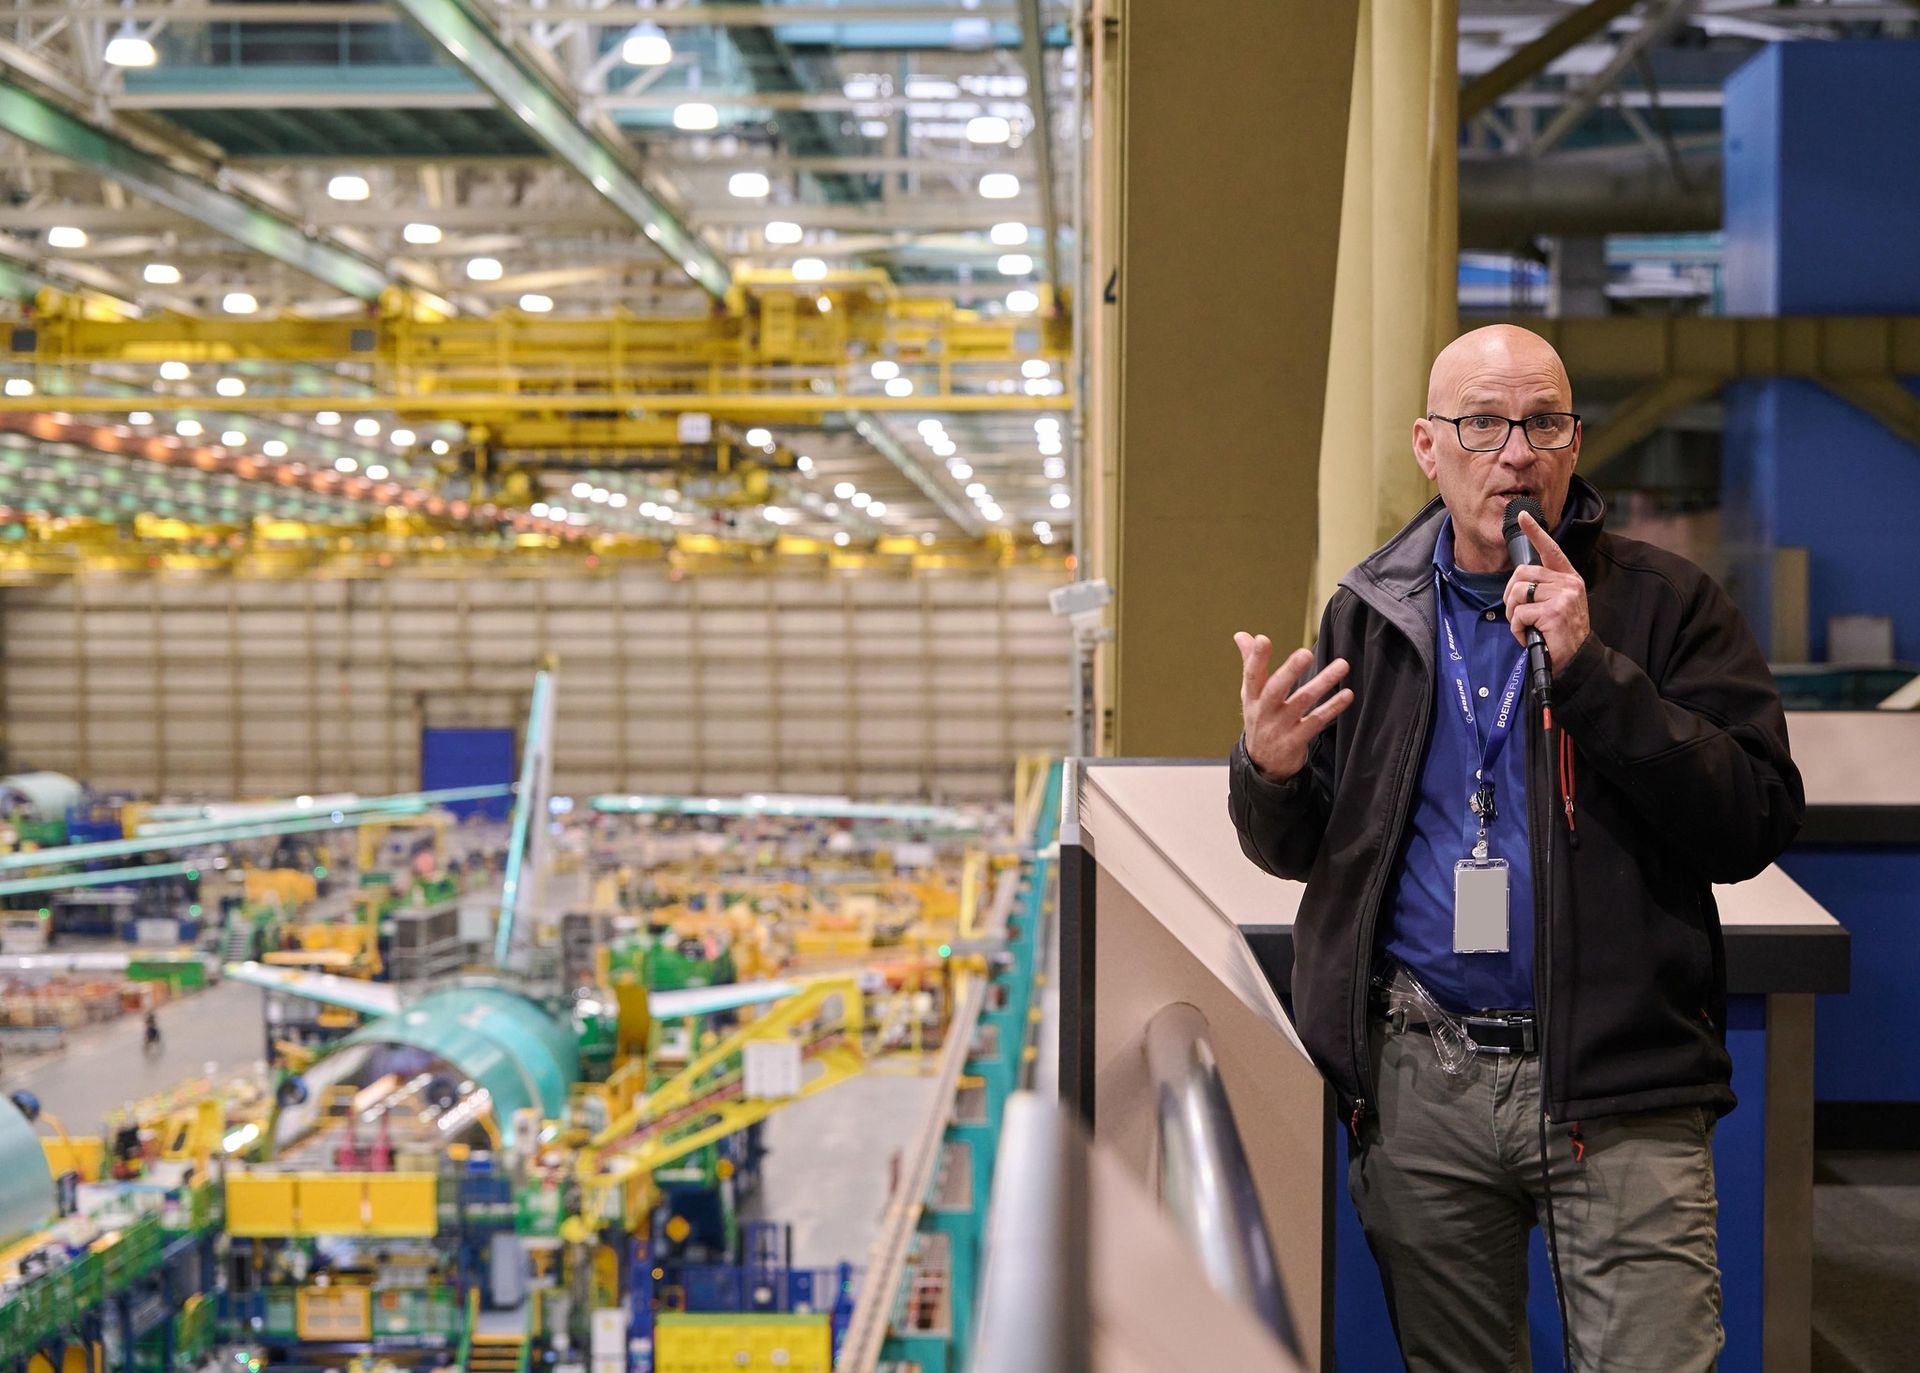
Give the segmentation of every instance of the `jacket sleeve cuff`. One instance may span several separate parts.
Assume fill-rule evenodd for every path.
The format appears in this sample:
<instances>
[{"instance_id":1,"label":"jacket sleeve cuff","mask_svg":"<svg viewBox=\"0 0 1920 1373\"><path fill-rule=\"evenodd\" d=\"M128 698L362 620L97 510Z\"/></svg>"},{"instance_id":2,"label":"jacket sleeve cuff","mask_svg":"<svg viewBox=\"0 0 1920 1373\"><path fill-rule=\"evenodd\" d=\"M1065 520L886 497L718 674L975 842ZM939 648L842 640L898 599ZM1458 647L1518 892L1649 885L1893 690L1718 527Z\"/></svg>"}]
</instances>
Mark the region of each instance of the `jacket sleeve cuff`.
<instances>
[{"instance_id":1,"label":"jacket sleeve cuff","mask_svg":"<svg viewBox=\"0 0 1920 1373\"><path fill-rule=\"evenodd\" d=\"M1564 706L1572 704L1585 685L1602 672L1608 651L1591 630L1586 639L1553 680L1553 697L1556 704Z\"/></svg>"},{"instance_id":2,"label":"jacket sleeve cuff","mask_svg":"<svg viewBox=\"0 0 1920 1373\"><path fill-rule=\"evenodd\" d=\"M1309 772L1304 767L1296 777L1284 781L1274 780L1263 773L1250 757L1243 736L1236 743L1232 759L1232 771L1243 783L1251 799L1258 805L1267 806L1287 803L1296 795L1300 781Z\"/></svg>"}]
</instances>

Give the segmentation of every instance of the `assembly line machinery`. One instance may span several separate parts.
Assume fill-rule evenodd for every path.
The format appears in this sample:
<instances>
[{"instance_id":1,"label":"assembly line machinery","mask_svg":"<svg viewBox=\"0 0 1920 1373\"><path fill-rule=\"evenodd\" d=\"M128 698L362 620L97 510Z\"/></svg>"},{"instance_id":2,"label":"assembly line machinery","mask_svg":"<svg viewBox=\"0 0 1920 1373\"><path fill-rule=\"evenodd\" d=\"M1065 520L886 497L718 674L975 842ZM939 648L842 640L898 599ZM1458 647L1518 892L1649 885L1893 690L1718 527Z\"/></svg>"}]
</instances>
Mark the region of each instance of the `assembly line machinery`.
<instances>
[{"instance_id":1,"label":"assembly line machinery","mask_svg":"<svg viewBox=\"0 0 1920 1373\"><path fill-rule=\"evenodd\" d=\"M944 834L943 862L887 889L841 853L821 897L768 857L795 854L859 821L774 816L689 882L641 865L606 870L613 906L556 920L540 903L538 825L515 827L492 966L410 984L281 965L242 963L228 973L260 984L277 1025L302 1005L339 1011L346 1022L318 1040L277 1039L271 1083L202 1087L133 1109L101 1139L72 1139L57 1122L27 1123L35 1103L0 1107L0 1147L32 1148L34 1186L0 1191L0 1220L17 1241L0 1262L0 1352L50 1373L170 1373L220 1347L247 1367L433 1365L496 1373L551 1367L618 1373L707 1369L962 1369L1000 1106L1028 1070L1040 932L1047 910L1058 768L1022 767L1014 819L991 834L922 817L871 816L890 846ZM910 1041L938 1089L924 1129L900 1169L877 1244L831 1269L796 1267L785 1227L741 1215L761 1168L760 1123L789 1103L818 1095ZM517 806L545 809L538 706ZM919 909L919 919L838 921L844 910L888 911L896 901ZM603 828L644 808L609 801L592 824ZM767 941L739 940L758 921L783 932ZM777 975L737 980L743 963Z\"/></svg>"}]
</instances>

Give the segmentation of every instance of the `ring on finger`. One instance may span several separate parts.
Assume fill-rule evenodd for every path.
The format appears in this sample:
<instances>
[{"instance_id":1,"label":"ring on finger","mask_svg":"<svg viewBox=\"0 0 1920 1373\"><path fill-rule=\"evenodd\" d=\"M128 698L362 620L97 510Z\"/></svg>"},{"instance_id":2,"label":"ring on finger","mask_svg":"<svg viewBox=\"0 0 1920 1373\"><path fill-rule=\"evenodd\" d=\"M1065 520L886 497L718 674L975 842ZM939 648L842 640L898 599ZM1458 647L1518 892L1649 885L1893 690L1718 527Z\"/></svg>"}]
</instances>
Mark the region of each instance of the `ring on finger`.
<instances>
[{"instance_id":1,"label":"ring on finger","mask_svg":"<svg viewBox=\"0 0 1920 1373\"><path fill-rule=\"evenodd\" d=\"M1534 603L1539 582L1530 580L1527 584L1527 603Z\"/></svg>"}]
</instances>

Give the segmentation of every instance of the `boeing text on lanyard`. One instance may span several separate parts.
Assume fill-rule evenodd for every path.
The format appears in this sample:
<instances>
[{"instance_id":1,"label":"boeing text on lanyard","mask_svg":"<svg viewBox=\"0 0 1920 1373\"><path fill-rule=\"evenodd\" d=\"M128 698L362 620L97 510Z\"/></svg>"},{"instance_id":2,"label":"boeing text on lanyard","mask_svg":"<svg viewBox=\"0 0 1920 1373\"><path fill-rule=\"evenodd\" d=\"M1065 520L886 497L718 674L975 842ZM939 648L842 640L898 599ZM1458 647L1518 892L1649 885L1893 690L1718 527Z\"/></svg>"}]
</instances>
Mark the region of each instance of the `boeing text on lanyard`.
<instances>
[{"instance_id":1,"label":"boeing text on lanyard","mask_svg":"<svg viewBox=\"0 0 1920 1373\"><path fill-rule=\"evenodd\" d=\"M1520 649L1484 741L1479 741L1467 660L1462 650L1441 577L1436 571L1436 597L1444 633L1455 700L1470 736L1480 743L1481 763L1475 778L1469 779L1468 824L1462 831L1478 826L1469 856L1454 865L1454 953L1504 953L1510 950L1509 866L1506 860L1488 856L1488 828L1497 816L1493 766L1509 740L1514 722L1519 718L1518 699L1523 687L1527 660L1524 648Z\"/></svg>"}]
</instances>

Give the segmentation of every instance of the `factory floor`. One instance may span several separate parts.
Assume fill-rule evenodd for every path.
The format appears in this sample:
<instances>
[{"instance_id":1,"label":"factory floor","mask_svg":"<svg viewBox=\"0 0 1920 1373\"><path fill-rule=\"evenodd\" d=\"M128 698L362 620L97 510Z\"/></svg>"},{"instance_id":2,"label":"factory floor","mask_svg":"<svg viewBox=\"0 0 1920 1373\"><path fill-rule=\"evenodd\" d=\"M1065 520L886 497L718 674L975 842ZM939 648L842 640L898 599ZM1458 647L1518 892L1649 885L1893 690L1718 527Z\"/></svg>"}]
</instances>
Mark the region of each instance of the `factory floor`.
<instances>
[{"instance_id":1,"label":"factory floor","mask_svg":"<svg viewBox=\"0 0 1920 1373\"><path fill-rule=\"evenodd\" d=\"M1814 1340L1813 1373L1909 1373L1916 1365L1916 1349L1920 1349L1920 1151L1894 1152L1828 1152L1817 1155L1815 1171L1813 1314Z\"/></svg>"},{"instance_id":2,"label":"factory floor","mask_svg":"<svg viewBox=\"0 0 1920 1373\"><path fill-rule=\"evenodd\" d=\"M8 1093L29 1089L72 1134L95 1134L108 1114L131 1101L166 1089L185 1079L224 1072L261 1061L265 1049L261 1017L261 991L237 982L225 982L160 1008L161 1049L150 1056L144 1049L144 1021L138 1014L68 1032L64 1051L48 1055L8 1055L0 1061L0 1087Z\"/></svg>"},{"instance_id":3,"label":"factory floor","mask_svg":"<svg viewBox=\"0 0 1920 1373\"><path fill-rule=\"evenodd\" d=\"M844 1260L863 1268L888 1199L893 1160L911 1148L933 1104L933 1078L907 1075L901 1059L782 1109L766 1120L762 1185L742 1208L745 1218L781 1221L792 1226L793 1262L797 1268L829 1268Z\"/></svg>"}]
</instances>

